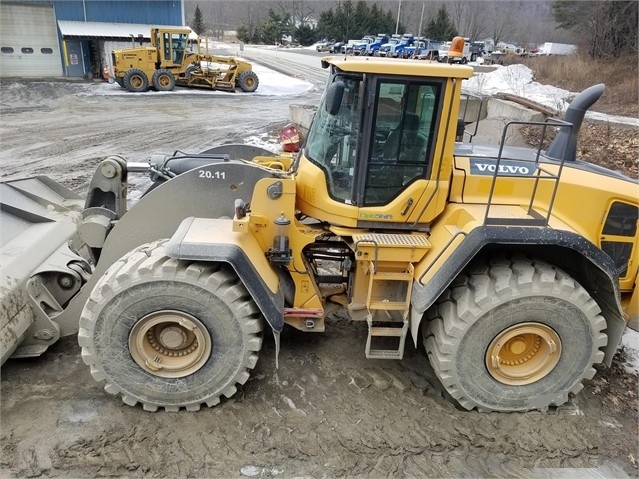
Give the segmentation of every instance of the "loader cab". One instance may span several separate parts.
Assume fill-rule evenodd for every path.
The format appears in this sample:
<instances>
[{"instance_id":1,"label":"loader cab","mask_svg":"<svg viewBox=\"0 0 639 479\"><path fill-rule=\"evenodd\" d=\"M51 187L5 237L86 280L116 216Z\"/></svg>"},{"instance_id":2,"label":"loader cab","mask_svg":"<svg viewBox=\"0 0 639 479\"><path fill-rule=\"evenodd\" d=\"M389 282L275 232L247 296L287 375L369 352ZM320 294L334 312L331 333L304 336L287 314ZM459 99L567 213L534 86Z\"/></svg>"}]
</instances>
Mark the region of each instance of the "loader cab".
<instances>
[{"instance_id":1,"label":"loader cab","mask_svg":"<svg viewBox=\"0 0 639 479\"><path fill-rule=\"evenodd\" d=\"M447 194L462 78L473 71L454 71L448 66L439 65L424 67L416 62L383 60L343 61L330 59L331 73L325 94L312 123L298 167L298 195L301 212L331 223L345 226L370 228L423 229L443 208Z\"/></svg>"}]
</instances>

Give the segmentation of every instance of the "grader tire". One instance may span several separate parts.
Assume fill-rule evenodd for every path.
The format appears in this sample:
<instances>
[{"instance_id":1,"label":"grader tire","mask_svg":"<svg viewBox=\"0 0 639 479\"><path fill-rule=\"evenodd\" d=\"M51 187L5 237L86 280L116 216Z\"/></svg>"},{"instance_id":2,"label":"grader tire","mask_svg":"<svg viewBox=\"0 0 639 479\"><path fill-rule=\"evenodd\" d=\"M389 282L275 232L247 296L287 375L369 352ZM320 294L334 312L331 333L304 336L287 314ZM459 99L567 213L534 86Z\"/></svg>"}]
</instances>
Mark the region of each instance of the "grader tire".
<instances>
[{"instance_id":1,"label":"grader tire","mask_svg":"<svg viewBox=\"0 0 639 479\"><path fill-rule=\"evenodd\" d=\"M258 88L259 82L257 75L252 71L245 71L238 76L237 83L240 88L243 92L253 92Z\"/></svg>"},{"instance_id":2,"label":"grader tire","mask_svg":"<svg viewBox=\"0 0 639 479\"><path fill-rule=\"evenodd\" d=\"M124 86L128 91L133 92L144 92L148 90L149 84L147 76L142 70L136 69L129 69L125 74L123 78L123 82Z\"/></svg>"},{"instance_id":3,"label":"grader tire","mask_svg":"<svg viewBox=\"0 0 639 479\"><path fill-rule=\"evenodd\" d=\"M171 91L174 89L176 82L175 78L172 72L166 69L160 69L155 71L152 78L152 82L155 90L160 91Z\"/></svg>"},{"instance_id":4,"label":"grader tire","mask_svg":"<svg viewBox=\"0 0 639 479\"><path fill-rule=\"evenodd\" d=\"M113 264L95 286L81 316L79 338L83 361L90 366L92 376L98 381L105 381L105 391L120 396L125 403L132 406L140 402L145 410L155 411L163 407L166 411L197 410L204 404L210 407L219 403L222 395L228 398L235 394L237 384L244 384L257 361L262 342L262 317L257 307L231 268L226 265L178 261L165 256L163 240L140 246Z\"/></svg>"},{"instance_id":5,"label":"grader tire","mask_svg":"<svg viewBox=\"0 0 639 479\"><path fill-rule=\"evenodd\" d=\"M485 411L526 411L535 409L545 411L552 405L559 406L567 401L569 393L576 393L582 389L582 379L592 379L595 373L593 363L600 363L605 355L601 350L607 343L606 324L598 306L583 287L563 271L543 261L519 257L511 260L504 258L473 266L460 276L428 312L429 323L423 328L424 344L431 364L446 391L464 408Z\"/></svg>"}]
</instances>

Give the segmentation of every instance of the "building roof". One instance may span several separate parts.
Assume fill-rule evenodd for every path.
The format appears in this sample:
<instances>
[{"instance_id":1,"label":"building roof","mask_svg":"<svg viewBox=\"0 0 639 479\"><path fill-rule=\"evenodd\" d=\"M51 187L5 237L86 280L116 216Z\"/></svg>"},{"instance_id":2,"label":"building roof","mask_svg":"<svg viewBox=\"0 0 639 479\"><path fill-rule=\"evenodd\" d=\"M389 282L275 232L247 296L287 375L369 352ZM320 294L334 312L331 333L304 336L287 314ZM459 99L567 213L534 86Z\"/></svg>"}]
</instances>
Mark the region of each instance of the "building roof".
<instances>
[{"instance_id":1,"label":"building roof","mask_svg":"<svg viewBox=\"0 0 639 479\"><path fill-rule=\"evenodd\" d=\"M63 37L105 38L121 38L128 39L132 36L137 37L150 38L150 30L152 27L167 28L190 28L173 25L156 25L123 23L88 22L59 20L57 23ZM196 33L192 31L188 38L197 38Z\"/></svg>"}]
</instances>

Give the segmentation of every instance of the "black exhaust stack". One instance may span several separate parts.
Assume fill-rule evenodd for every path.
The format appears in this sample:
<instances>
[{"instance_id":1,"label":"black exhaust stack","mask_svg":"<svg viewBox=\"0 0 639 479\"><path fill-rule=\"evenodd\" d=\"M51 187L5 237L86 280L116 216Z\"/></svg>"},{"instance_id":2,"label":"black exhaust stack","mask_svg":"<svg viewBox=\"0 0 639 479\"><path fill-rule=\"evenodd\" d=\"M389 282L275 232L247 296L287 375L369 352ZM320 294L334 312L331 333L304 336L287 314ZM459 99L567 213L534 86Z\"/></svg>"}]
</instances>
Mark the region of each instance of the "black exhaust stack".
<instances>
[{"instance_id":1,"label":"black exhaust stack","mask_svg":"<svg viewBox=\"0 0 639 479\"><path fill-rule=\"evenodd\" d=\"M600 98L603 93L605 88L604 84L598 84L588 88L577 95L567 109L564 120L573 124L573 128L561 127L559 132L546 151L546 156L556 160L562 160L561 155L564 154L564 161L575 161L576 157L576 149L578 134L584 117L587 110Z\"/></svg>"}]
</instances>

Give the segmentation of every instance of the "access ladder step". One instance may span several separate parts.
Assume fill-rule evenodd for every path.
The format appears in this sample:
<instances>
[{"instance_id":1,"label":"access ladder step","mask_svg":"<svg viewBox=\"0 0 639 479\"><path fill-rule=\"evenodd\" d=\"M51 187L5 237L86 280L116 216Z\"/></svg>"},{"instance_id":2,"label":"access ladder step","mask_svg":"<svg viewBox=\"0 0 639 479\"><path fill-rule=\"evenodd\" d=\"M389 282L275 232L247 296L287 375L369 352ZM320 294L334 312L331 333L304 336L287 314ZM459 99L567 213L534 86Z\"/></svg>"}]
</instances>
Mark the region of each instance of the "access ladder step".
<instances>
[{"instance_id":1,"label":"access ladder step","mask_svg":"<svg viewBox=\"0 0 639 479\"><path fill-rule=\"evenodd\" d=\"M386 337L401 337L403 334L403 328L385 327L370 327L370 332L371 336Z\"/></svg>"},{"instance_id":2,"label":"access ladder step","mask_svg":"<svg viewBox=\"0 0 639 479\"><path fill-rule=\"evenodd\" d=\"M403 351L389 350L369 350L366 355L368 359L395 359L399 360L403 359Z\"/></svg>"},{"instance_id":3,"label":"access ladder step","mask_svg":"<svg viewBox=\"0 0 639 479\"><path fill-rule=\"evenodd\" d=\"M367 358L372 359L396 359L401 360L403 357L405 341L408 330L408 321L404 320L401 324L401 327L385 326L374 326L370 315L367 321L368 325L368 334L365 352ZM378 338L374 348L372 342L373 338ZM379 341L382 341L384 348L380 347ZM384 341L382 338L396 338ZM387 344L389 341L391 344Z\"/></svg>"},{"instance_id":4,"label":"access ladder step","mask_svg":"<svg viewBox=\"0 0 639 479\"><path fill-rule=\"evenodd\" d=\"M373 280L398 281L404 281L408 282L413 280L413 271L405 272L396 272L380 271L372 274Z\"/></svg>"},{"instance_id":5,"label":"access ladder step","mask_svg":"<svg viewBox=\"0 0 639 479\"><path fill-rule=\"evenodd\" d=\"M376 301L374 300L369 302L369 310L394 310L403 311L407 309L407 301L398 301L378 300Z\"/></svg>"}]
</instances>

